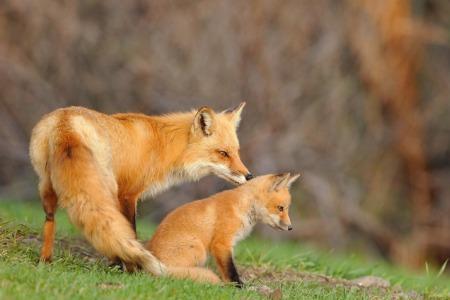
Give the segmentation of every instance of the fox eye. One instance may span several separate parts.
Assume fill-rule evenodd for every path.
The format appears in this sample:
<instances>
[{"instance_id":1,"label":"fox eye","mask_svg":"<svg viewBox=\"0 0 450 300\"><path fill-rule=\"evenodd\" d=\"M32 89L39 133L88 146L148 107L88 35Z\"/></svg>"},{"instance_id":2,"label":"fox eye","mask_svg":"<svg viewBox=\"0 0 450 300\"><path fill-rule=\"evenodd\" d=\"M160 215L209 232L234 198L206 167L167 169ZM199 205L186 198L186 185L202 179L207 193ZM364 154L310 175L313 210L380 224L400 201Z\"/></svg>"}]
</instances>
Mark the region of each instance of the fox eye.
<instances>
[{"instance_id":1,"label":"fox eye","mask_svg":"<svg viewBox=\"0 0 450 300\"><path fill-rule=\"evenodd\" d=\"M277 206L277 209L281 212L285 211L284 210L284 207L282 206Z\"/></svg>"},{"instance_id":2,"label":"fox eye","mask_svg":"<svg viewBox=\"0 0 450 300\"><path fill-rule=\"evenodd\" d=\"M224 157L228 158L229 156L228 152L221 150L218 151L221 156Z\"/></svg>"}]
</instances>

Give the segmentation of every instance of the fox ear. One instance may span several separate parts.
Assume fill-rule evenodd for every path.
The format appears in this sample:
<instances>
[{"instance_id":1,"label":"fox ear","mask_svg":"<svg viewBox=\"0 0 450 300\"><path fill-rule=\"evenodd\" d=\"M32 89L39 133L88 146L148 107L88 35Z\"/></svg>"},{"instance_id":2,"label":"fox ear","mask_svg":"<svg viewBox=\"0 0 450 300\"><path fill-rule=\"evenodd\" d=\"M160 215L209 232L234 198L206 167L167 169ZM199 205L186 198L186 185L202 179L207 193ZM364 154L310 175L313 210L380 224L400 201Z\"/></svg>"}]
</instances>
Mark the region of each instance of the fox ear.
<instances>
[{"instance_id":1,"label":"fox ear","mask_svg":"<svg viewBox=\"0 0 450 300\"><path fill-rule=\"evenodd\" d=\"M214 112L211 108L204 106L199 109L196 114L194 118L193 129L194 132L200 132L204 135L206 136L210 136L213 132L214 124Z\"/></svg>"},{"instance_id":2,"label":"fox ear","mask_svg":"<svg viewBox=\"0 0 450 300\"><path fill-rule=\"evenodd\" d=\"M301 175L300 174L296 174L292 176L288 179L287 184L286 183L288 190L291 187L292 183L296 181Z\"/></svg>"},{"instance_id":3,"label":"fox ear","mask_svg":"<svg viewBox=\"0 0 450 300\"><path fill-rule=\"evenodd\" d=\"M225 110L224 113L228 114L231 120L235 125L236 129L238 127L241 119L241 115L242 111L246 104L246 102L241 102L238 106Z\"/></svg>"},{"instance_id":4,"label":"fox ear","mask_svg":"<svg viewBox=\"0 0 450 300\"><path fill-rule=\"evenodd\" d=\"M284 173L275 175L272 176L273 180L271 187L270 186L269 191L278 191L283 188L287 186L289 180L290 174L291 173Z\"/></svg>"}]
</instances>

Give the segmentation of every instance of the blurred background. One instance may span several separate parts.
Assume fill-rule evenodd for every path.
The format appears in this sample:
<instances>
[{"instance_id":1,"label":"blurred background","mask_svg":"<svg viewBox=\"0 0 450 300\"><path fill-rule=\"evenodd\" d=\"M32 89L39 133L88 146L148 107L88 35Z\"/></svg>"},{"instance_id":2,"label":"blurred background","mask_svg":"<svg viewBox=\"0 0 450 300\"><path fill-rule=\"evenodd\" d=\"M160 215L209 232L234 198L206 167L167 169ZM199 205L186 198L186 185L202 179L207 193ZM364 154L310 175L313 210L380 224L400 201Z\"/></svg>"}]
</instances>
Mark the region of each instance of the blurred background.
<instances>
[{"instance_id":1,"label":"blurred background","mask_svg":"<svg viewBox=\"0 0 450 300\"><path fill-rule=\"evenodd\" d=\"M27 152L31 128L44 114L62 106L80 105L107 113L130 112L156 114L192 109L206 104L220 111L247 100L239 133L243 160L255 174L283 171L302 172L302 179L293 186L294 205L291 213L295 231L283 234L261 227L258 234L276 239L292 239L301 243L312 243L326 249L361 252L412 267L422 267L426 261L442 265L450 256L450 0L395 0L237 1L57 0L2 0L0 6L0 200L37 201L37 179L31 168ZM231 187L219 179L208 177L199 182L181 185L139 205L139 216L158 222L170 209L185 202Z\"/></svg>"}]
</instances>

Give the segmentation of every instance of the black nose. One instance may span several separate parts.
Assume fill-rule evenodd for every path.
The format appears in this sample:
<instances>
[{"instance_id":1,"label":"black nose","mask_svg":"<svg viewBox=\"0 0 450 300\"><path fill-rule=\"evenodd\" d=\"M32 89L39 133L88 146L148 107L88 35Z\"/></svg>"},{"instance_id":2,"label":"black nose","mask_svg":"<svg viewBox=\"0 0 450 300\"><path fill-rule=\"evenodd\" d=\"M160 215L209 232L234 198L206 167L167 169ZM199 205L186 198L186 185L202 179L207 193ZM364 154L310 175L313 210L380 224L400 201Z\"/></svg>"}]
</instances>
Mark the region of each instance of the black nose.
<instances>
[{"instance_id":1,"label":"black nose","mask_svg":"<svg viewBox=\"0 0 450 300\"><path fill-rule=\"evenodd\" d=\"M290 225L288 227L289 232L290 231L294 228Z\"/></svg>"},{"instance_id":2,"label":"black nose","mask_svg":"<svg viewBox=\"0 0 450 300\"><path fill-rule=\"evenodd\" d=\"M254 177L252 173L248 173L245 177L246 180L248 181L254 178Z\"/></svg>"}]
</instances>

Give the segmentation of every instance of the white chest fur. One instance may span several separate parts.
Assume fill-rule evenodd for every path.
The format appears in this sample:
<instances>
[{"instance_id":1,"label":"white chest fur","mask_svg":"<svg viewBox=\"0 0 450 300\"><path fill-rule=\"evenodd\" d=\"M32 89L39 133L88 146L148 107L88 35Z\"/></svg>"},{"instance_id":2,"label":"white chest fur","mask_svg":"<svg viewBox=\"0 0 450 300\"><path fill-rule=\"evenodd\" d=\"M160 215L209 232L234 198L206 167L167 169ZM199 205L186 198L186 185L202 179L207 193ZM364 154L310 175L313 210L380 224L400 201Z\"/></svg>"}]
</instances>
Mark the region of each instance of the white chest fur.
<instances>
[{"instance_id":1,"label":"white chest fur","mask_svg":"<svg viewBox=\"0 0 450 300\"><path fill-rule=\"evenodd\" d=\"M233 246L237 244L240 241L244 239L250 234L253 229L255 222L253 217L248 215L243 215L239 218L241 218L241 228L237 231L233 240Z\"/></svg>"},{"instance_id":2,"label":"white chest fur","mask_svg":"<svg viewBox=\"0 0 450 300\"><path fill-rule=\"evenodd\" d=\"M196 181L210 173L210 169L204 164L199 163L197 164L189 165L181 169L174 170L167 174L163 180L152 182L147 188L140 198L144 199L147 198L152 197L168 189L172 186L185 182L190 181Z\"/></svg>"},{"instance_id":3,"label":"white chest fur","mask_svg":"<svg viewBox=\"0 0 450 300\"><path fill-rule=\"evenodd\" d=\"M172 186L183 183L184 182L189 180L186 175L180 172L173 172L169 174L162 180L153 182L149 185L140 198L145 199L150 198L168 189Z\"/></svg>"}]
</instances>

